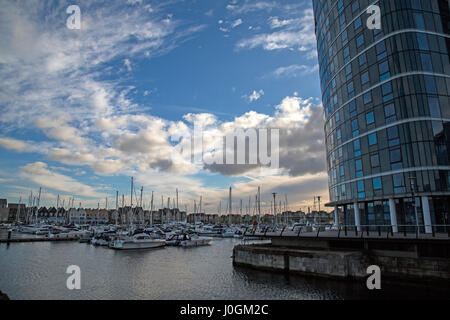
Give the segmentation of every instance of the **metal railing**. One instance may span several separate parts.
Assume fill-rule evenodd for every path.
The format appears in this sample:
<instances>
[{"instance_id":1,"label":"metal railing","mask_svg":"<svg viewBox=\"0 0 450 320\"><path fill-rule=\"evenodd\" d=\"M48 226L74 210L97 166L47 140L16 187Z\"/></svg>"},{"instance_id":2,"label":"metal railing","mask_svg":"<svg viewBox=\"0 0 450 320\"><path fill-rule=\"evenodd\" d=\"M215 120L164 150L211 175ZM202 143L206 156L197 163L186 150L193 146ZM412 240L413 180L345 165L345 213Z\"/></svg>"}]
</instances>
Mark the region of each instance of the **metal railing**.
<instances>
[{"instance_id":1,"label":"metal railing","mask_svg":"<svg viewBox=\"0 0 450 320\"><path fill-rule=\"evenodd\" d=\"M260 228L247 228L244 233L244 236L275 237L282 237L283 235L287 237L319 237L356 238L393 238L397 239L402 238L441 238L450 238L450 225L399 225L395 226L389 225L362 225L358 226L352 225L341 225L336 228L329 225L320 225L315 227L305 226L300 226L292 228L286 227L268 226Z\"/></svg>"}]
</instances>

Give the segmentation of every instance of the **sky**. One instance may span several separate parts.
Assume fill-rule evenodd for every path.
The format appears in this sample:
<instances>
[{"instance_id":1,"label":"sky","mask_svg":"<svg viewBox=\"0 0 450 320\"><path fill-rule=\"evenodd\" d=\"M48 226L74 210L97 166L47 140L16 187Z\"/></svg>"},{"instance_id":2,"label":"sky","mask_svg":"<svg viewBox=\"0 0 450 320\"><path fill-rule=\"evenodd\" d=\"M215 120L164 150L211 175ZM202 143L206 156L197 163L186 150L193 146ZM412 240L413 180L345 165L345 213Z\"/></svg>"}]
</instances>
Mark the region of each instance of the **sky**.
<instances>
[{"instance_id":1,"label":"sky","mask_svg":"<svg viewBox=\"0 0 450 320\"><path fill-rule=\"evenodd\" d=\"M144 207L148 208L153 190L155 207L161 207L161 199L174 198L178 187L180 207L192 212L195 201L202 199L203 211L211 213L225 212L230 185L233 191L233 212L238 213L242 199L244 213L254 206L256 191L260 185L263 212L269 212L273 192L278 193L277 205L287 197L289 210L312 208L314 196L321 196L324 204L328 198L323 122L312 5L310 0L275 1L229 0L175 0L161 1L139 0L78 1L4 0L0 9L0 187L0 198L8 198L9 202L28 203L30 192L36 194L42 186L41 205L55 206L58 195L67 204L72 197L84 207L105 207L107 197L110 208L114 206L116 191L125 196L125 203L130 204L130 179L134 177L137 196L143 186ZM244 129L280 129L279 168L244 165L210 165L174 155L174 151L187 146L196 124L203 126L203 155L213 154L216 138ZM66 21L72 14L65 11L71 5L79 5L81 29L68 29Z\"/></svg>"}]
</instances>

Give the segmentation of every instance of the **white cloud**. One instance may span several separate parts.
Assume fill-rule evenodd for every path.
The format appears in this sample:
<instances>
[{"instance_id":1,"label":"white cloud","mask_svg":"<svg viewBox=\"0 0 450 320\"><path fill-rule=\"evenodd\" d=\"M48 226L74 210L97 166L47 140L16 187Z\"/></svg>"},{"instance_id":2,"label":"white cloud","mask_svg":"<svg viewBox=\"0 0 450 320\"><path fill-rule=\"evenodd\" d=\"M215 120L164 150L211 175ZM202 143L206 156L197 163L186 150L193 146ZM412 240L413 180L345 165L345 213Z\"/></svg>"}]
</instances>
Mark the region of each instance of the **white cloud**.
<instances>
[{"instance_id":1,"label":"white cloud","mask_svg":"<svg viewBox=\"0 0 450 320\"><path fill-rule=\"evenodd\" d=\"M298 77L302 76L316 73L318 70L318 66L317 64L312 66L308 65L292 65L278 68L269 75L270 76L277 78L288 77Z\"/></svg>"},{"instance_id":2,"label":"white cloud","mask_svg":"<svg viewBox=\"0 0 450 320\"><path fill-rule=\"evenodd\" d=\"M1 138L0 136L0 146L6 149L18 152L23 152L30 148L26 142L20 140L9 138Z\"/></svg>"},{"instance_id":3,"label":"white cloud","mask_svg":"<svg viewBox=\"0 0 450 320\"><path fill-rule=\"evenodd\" d=\"M240 40L236 45L237 49L252 49L260 47L269 51L287 49L305 52L308 56L312 56L314 51L316 51L316 39L314 31L314 17L312 9L302 9L297 12L300 17L291 19L281 19L277 17L273 17L268 20L268 23L271 29L276 29L278 30L270 33L263 33L257 34L251 37Z\"/></svg>"},{"instance_id":4,"label":"white cloud","mask_svg":"<svg viewBox=\"0 0 450 320\"><path fill-rule=\"evenodd\" d=\"M243 23L243 20L239 18L239 19L236 20L232 22L231 26L233 27L231 28L235 28Z\"/></svg>"},{"instance_id":5,"label":"white cloud","mask_svg":"<svg viewBox=\"0 0 450 320\"><path fill-rule=\"evenodd\" d=\"M250 95L245 95L241 98L243 98L249 101L250 103L258 100L263 96L265 92L262 89L258 91L254 90Z\"/></svg>"},{"instance_id":6,"label":"white cloud","mask_svg":"<svg viewBox=\"0 0 450 320\"><path fill-rule=\"evenodd\" d=\"M94 188L79 182L70 177L49 170L47 164L42 162L34 162L36 163L31 163L21 168L22 170L21 176L31 181L40 186L54 190L91 198L103 198L105 195L99 192Z\"/></svg>"}]
</instances>

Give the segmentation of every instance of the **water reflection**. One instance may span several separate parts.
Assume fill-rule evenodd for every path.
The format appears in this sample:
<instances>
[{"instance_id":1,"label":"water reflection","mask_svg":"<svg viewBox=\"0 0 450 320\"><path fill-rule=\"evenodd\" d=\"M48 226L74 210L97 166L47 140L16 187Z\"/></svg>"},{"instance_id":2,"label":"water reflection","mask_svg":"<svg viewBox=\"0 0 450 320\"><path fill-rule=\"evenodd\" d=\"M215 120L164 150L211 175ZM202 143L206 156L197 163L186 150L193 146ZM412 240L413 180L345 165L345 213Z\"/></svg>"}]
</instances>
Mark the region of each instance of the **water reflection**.
<instances>
[{"instance_id":1,"label":"water reflection","mask_svg":"<svg viewBox=\"0 0 450 320\"><path fill-rule=\"evenodd\" d=\"M383 291L374 293L367 290L364 281L349 282L310 277L290 276L233 267L231 258L233 245L239 244L239 240L225 239L213 241L211 246L187 249L171 247L146 251L116 251L105 248L76 243L33 243L0 245L0 289L14 299L209 299L235 299L239 300L252 299L353 299L376 298L404 298L422 296L425 288L383 283ZM74 264L80 266L82 273L82 289L71 291L66 288L66 267ZM428 289L427 297L439 297L443 292Z\"/></svg>"}]
</instances>

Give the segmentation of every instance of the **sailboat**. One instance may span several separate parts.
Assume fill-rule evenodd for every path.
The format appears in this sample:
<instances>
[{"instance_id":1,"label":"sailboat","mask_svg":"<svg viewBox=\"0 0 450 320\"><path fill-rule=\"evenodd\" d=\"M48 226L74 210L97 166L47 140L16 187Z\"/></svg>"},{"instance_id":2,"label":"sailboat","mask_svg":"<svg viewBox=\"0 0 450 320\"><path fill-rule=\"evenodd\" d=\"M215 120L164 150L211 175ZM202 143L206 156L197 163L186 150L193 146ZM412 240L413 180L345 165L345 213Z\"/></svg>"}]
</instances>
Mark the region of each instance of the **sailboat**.
<instances>
[{"instance_id":1,"label":"sailboat","mask_svg":"<svg viewBox=\"0 0 450 320\"><path fill-rule=\"evenodd\" d=\"M157 248L165 246L166 244L165 240L159 239L154 239L145 233L138 233L133 235L119 238L112 241L109 246L110 248L118 250L125 250L148 249ZM131 226L134 214L133 211L133 178L131 178L131 205L129 213L128 211L129 216L130 228L130 235L132 230Z\"/></svg>"}]
</instances>

